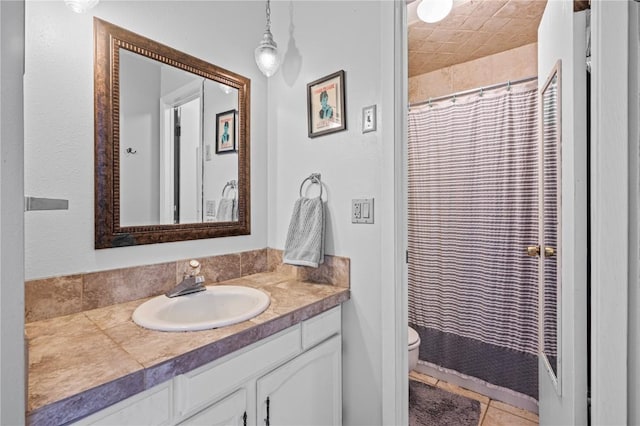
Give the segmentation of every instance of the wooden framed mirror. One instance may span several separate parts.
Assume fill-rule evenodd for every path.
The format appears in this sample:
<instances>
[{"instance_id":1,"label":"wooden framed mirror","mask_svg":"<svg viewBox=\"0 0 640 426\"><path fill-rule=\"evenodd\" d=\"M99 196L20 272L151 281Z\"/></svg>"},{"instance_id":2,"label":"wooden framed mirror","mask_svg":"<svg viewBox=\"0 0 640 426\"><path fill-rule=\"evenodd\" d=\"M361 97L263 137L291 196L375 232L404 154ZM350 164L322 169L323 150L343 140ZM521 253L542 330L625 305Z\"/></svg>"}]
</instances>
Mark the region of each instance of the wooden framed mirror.
<instances>
[{"instance_id":1,"label":"wooden framed mirror","mask_svg":"<svg viewBox=\"0 0 640 426\"><path fill-rule=\"evenodd\" d=\"M250 234L250 80L242 76L94 17L95 202L95 249Z\"/></svg>"}]
</instances>

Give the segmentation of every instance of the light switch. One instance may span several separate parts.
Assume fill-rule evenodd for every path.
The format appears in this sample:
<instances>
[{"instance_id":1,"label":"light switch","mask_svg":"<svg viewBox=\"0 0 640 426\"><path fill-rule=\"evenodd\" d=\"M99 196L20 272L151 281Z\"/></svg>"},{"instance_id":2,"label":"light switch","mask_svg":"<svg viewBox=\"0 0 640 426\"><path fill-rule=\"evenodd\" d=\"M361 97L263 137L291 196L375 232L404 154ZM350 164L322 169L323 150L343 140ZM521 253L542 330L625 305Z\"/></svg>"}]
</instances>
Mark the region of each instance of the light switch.
<instances>
[{"instance_id":1,"label":"light switch","mask_svg":"<svg viewBox=\"0 0 640 426\"><path fill-rule=\"evenodd\" d=\"M374 199L373 198L369 199L352 199L352 223L374 223Z\"/></svg>"}]
</instances>

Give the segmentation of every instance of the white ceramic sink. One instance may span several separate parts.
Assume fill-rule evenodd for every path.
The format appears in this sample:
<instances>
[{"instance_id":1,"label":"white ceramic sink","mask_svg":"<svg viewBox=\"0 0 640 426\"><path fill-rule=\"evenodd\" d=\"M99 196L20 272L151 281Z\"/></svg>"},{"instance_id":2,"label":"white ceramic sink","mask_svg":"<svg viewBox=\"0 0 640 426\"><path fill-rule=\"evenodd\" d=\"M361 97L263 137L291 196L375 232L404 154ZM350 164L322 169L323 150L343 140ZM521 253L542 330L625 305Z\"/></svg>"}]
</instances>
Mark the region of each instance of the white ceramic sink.
<instances>
[{"instance_id":1,"label":"white ceramic sink","mask_svg":"<svg viewBox=\"0 0 640 426\"><path fill-rule=\"evenodd\" d=\"M133 312L132 319L136 324L149 329L164 331L193 331L217 328L238 323L252 318L263 312L270 304L270 297L262 291L250 287L223 285L217 286L208 286L206 290L191 294L170 298L164 295L158 296L143 303Z\"/></svg>"}]
</instances>

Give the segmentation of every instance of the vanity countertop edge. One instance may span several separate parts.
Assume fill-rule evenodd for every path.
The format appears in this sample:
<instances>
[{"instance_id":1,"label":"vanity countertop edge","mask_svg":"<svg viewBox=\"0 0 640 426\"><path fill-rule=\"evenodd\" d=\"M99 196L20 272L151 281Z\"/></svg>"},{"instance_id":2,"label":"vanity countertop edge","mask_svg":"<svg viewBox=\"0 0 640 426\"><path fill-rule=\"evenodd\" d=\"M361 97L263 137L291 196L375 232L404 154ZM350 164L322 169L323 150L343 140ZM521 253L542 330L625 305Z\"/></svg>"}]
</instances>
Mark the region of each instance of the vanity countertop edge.
<instances>
[{"instance_id":1,"label":"vanity countertop edge","mask_svg":"<svg viewBox=\"0 0 640 426\"><path fill-rule=\"evenodd\" d=\"M272 302L267 310L253 319L223 328L192 332L164 332L145 329L131 321L131 313L148 298L26 324L25 329L28 341L29 353L27 424L64 424L77 420L157 385L259 341L341 304L350 298L349 289L329 284L318 284L301 281L284 274L268 271L215 284L242 285L258 288L269 294Z\"/></svg>"}]
</instances>

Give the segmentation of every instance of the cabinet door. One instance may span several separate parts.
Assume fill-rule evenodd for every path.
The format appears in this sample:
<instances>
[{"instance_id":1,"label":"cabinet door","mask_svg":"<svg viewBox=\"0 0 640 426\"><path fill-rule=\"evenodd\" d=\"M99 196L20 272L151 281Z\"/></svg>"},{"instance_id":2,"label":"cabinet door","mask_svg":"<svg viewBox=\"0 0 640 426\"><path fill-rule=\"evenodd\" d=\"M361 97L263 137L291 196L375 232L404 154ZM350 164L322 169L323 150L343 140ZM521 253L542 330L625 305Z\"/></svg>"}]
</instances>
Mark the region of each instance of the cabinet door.
<instances>
[{"instance_id":1,"label":"cabinet door","mask_svg":"<svg viewBox=\"0 0 640 426\"><path fill-rule=\"evenodd\" d=\"M180 423L182 425L195 425L222 426L246 426L247 422L247 393L246 389L242 388L221 400L215 402L193 416Z\"/></svg>"},{"instance_id":2,"label":"cabinet door","mask_svg":"<svg viewBox=\"0 0 640 426\"><path fill-rule=\"evenodd\" d=\"M336 336L300 355L257 381L258 424L285 426L322 425L341 425L342 398L341 391L341 336Z\"/></svg>"}]
</instances>

